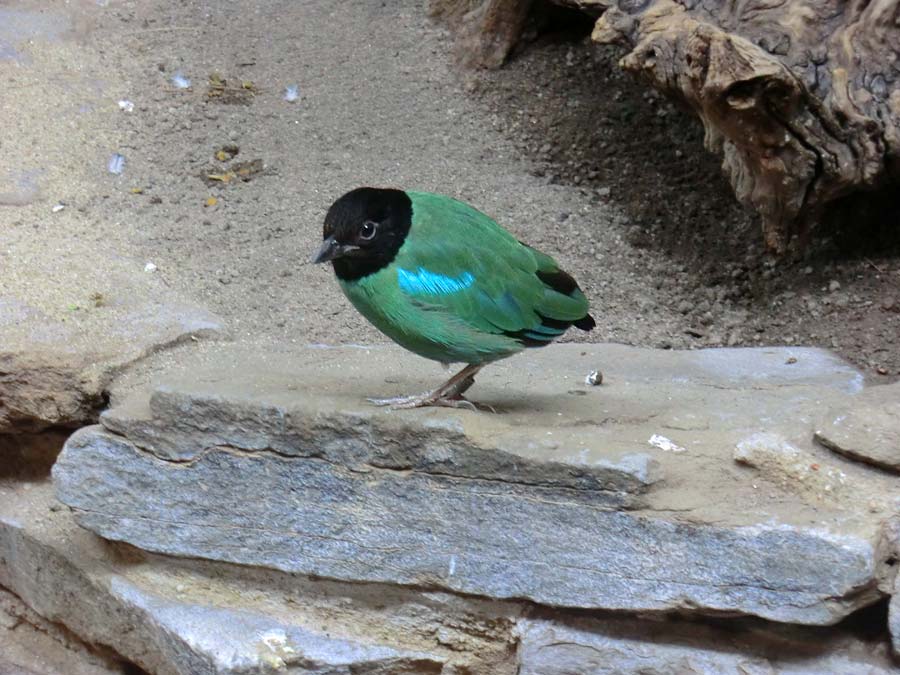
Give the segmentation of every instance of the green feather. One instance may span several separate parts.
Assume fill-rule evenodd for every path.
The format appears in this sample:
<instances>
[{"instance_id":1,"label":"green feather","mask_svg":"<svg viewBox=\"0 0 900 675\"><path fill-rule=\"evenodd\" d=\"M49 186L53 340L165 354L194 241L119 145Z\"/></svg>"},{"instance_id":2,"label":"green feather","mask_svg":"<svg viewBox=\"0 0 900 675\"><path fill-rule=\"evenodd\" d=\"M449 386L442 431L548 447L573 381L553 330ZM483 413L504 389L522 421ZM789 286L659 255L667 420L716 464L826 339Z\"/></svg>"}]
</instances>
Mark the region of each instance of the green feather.
<instances>
[{"instance_id":1,"label":"green feather","mask_svg":"<svg viewBox=\"0 0 900 675\"><path fill-rule=\"evenodd\" d=\"M588 301L576 285L569 295L555 290L537 275L561 273L554 259L523 244L487 216L468 205L448 197L423 192L408 192L413 208L412 227L391 265L353 282L340 281L343 290L355 307L382 332L409 350L428 358L444 362L486 363L515 353L524 348L522 338L545 344L565 331L561 327L543 324L541 319L569 323L583 319L588 313Z\"/></svg>"}]
</instances>

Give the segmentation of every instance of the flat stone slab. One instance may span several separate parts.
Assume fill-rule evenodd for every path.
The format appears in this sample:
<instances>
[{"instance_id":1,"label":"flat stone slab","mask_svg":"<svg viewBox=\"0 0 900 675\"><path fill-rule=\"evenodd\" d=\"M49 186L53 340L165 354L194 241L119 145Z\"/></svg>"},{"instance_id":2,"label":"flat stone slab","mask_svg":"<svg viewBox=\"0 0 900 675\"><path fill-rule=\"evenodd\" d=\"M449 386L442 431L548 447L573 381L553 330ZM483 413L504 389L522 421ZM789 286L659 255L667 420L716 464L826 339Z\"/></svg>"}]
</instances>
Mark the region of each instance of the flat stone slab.
<instances>
[{"instance_id":1,"label":"flat stone slab","mask_svg":"<svg viewBox=\"0 0 900 675\"><path fill-rule=\"evenodd\" d=\"M108 279L123 278L117 286L122 295L110 300L115 306L85 310L93 315L91 319L60 318L21 303L17 297L0 292L0 434L36 433L50 427L76 427L94 420L105 405L105 391L110 382L123 368L156 352L194 338L218 334L221 327L215 317L198 307L168 297L140 278L141 272L136 262L129 271L108 261L96 260L93 266L108 271ZM8 311L11 305L19 308L21 315Z\"/></svg>"},{"instance_id":2,"label":"flat stone slab","mask_svg":"<svg viewBox=\"0 0 900 675\"><path fill-rule=\"evenodd\" d=\"M614 346L560 345L491 366L471 394L503 411L498 414L440 410L387 411L369 406L362 397L423 390L428 378L409 375L410 364L429 366L396 348L263 349L244 345L206 345L167 370L134 380L142 386L115 394L116 403L97 426L80 430L69 441L53 471L59 498L74 509L78 522L102 536L161 553L226 561L338 579L433 587L494 598L524 598L551 606L625 610L747 614L785 622L829 624L884 595L882 562L875 552L879 521L897 504L897 486L850 462L833 468L831 455L812 442L812 423L824 406L848 402L862 390L861 375L831 355L812 349L715 350L678 353ZM734 462L735 448L763 432L775 434L824 471L843 472L840 491L797 490L804 477ZM596 367L604 370L604 386L586 386L584 376Z\"/></svg>"},{"instance_id":3,"label":"flat stone slab","mask_svg":"<svg viewBox=\"0 0 900 675\"><path fill-rule=\"evenodd\" d=\"M693 675L767 675L777 673L797 675L820 675L824 673L839 673L843 675L887 675L898 672L885 644L880 641L866 643L835 631L800 629L784 626L779 634L741 626L720 627L682 622L611 619L557 618L525 618L517 625L520 639L517 675L645 675L649 673L689 673Z\"/></svg>"},{"instance_id":4,"label":"flat stone slab","mask_svg":"<svg viewBox=\"0 0 900 675\"><path fill-rule=\"evenodd\" d=\"M300 675L575 675L687 672L708 674L839 673L875 675L890 672L887 641L877 638L864 642L845 627L794 627L751 620L690 621L680 617L639 618L546 610L518 602L499 602L432 591L374 584L344 583L216 562L168 558L104 541L76 525L70 513L55 500L48 484L0 482L0 673L6 662L31 664L40 675L111 675L123 671L116 660L84 659L77 654L58 645L75 637L159 675L204 673L254 675L281 673ZM3 637L4 617L19 617L42 628L40 646L43 659L31 662Z\"/></svg>"},{"instance_id":5,"label":"flat stone slab","mask_svg":"<svg viewBox=\"0 0 900 675\"><path fill-rule=\"evenodd\" d=\"M101 656L60 625L49 622L31 609L16 596L7 590L0 588L0 675L129 675L125 665L111 658L108 652Z\"/></svg>"},{"instance_id":6,"label":"flat stone slab","mask_svg":"<svg viewBox=\"0 0 900 675\"><path fill-rule=\"evenodd\" d=\"M491 608L477 601L436 594L422 596L399 589L341 585L199 561L173 561L111 546L77 526L66 509L56 502L49 484L0 485L0 586L22 598L33 611L57 625L63 625L89 644L101 645L155 675L214 673L221 675L260 675L278 672L300 675L350 675L355 672L376 675L422 675L461 672L485 674L511 672L491 665L509 658L510 633L519 610L514 604L495 603Z\"/></svg>"},{"instance_id":7,"label":"flat stone slab","mask_svg":"<svg viewBox=\"0 0 900 675\"><path fill-rule=\"evenodd\" d=\"M845 456L895 472L900 473L900 383L870 387L848 406L831 408L816 428L816 439L828 448Z\"/></svg>"}]
</instances>

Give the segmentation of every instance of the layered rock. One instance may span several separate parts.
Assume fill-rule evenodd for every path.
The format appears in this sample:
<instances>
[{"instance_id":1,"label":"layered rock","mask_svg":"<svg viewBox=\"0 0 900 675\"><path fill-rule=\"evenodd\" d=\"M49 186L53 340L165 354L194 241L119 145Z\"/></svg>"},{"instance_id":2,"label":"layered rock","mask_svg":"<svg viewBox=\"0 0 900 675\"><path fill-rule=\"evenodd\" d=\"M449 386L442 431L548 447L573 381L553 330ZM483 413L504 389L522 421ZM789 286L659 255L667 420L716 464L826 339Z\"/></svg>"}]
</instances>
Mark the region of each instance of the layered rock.
<instances>
[{"instance_id":1,"label":"layered rock","mask_svg":"<svg viewBox=\"0 0 900 675\"><path fill-rule=\"evenodd\" d=\"M553 611L517 602L501 602L378 584L345 584L262 569L204 561L171 559L100 540L77 526L69 512L54 500L48 484L0 485L0 588L0 610L13 608L47 630L43 655L55 657L47 665L6 650L0 658L0 673L7 658L33 666L36 673L81 673L92 675L133 671L117 667L114 655L151 672L167 675L285 673L343 675L363 672L378 675L557 675L642 674L652 667L662 672L693 672L705 675L792 672L878 675L895 671L887 655L888 645L876 634L861 638L842 626L829 628L776 626L755 620L688 621L682 617L630 617L617 614ZM52 637L70 642L75 634L107 658L71 654L68 668L52 667L63 648L46 642ZM14 664L12 673L30 672ZM47 619L40 619L18 597Z\"/></svg>"},{"instance_id":2,"label":"layered rock","mask_svg":"<svg viewBox=\"0 0 900 675\"><path fill-rule=\"evenodd\" d=\"M500 415L434 410L391 412L369 407L362 396L425 388L425 383L401 374L408 355L393 348L300 349L265 355L251 348L223 346L204 350L195 359L122 398L97 426L81 430L70 439L53 472L60 499L74 509L77 522L103 536L165 554L211 559L330 578L436 588L499 599L520 598L559 607L757 616L783 622L830 624L888 594L890 571L877 545L880 521L897 505L898 486L876 472L835 458L812 442L812 425L824 406L847 404L863 390L860 374L826 353L810 349L717 350L679 353L606 346L565 346L488 368L472 395L501 409ZM793 447L789 462L761 462L773 441L759 438L763 430ZM815 476L834 476L833 489L789 468L798 462L816 465ZM584 385L585 374L602 365L605 385Z\"/></svg>"},{"instance_id":3,"label":"layered rock","mask_svg":"<svg viewBox=\"0 0 900 675\"><path fill-rule=\"evenodd\" d=\"M70 515L56 503L48 486L0 487L0 586L9 589L43 617L74 632L85 641L158 675L285 673L343 675L363 672L378 675L452 674L458 665L464 672L505 673L512 622L519 612L515 605L487 605L442 595L420 596L384 587L345 586L194 561L174 562L105 544L75 525Z\"/></svg>"},{"instance_id":4,"label":"layered rock","mask_svg":"<svg viewBox=\"0 0 900 675\"><path fill-rule=\"evenodd\" d=\"M900 382L890 385L869 388L850 405L830 409L816 427L816 439L825 446L843 455L895 472L900 472L900 403Z\"/></svg>"},{"instance_id":5,"label":"layered rock","mask_svg":"<svg viewBox=\"0 0 900 675\"><path fill-rule=\"evenodd\" d=\"M200 308L160 297L154 282L142 278L136 262L131 269L118 272L129 281L119 284L120 295L104 300L116 306L82 308L90 317L83 318L86 325L80 325L79 317L56 318L20 302L6 287L0 295L0 434L37 433L49 427L76 427L94 420L106 404L105 391L114 377L126 366L157 351L190 339L219 332L219 324L214 317ZM10 305L22 312L8 311Z\"/></svg>"},{"instance_id":6,"label":"layered rock","mask_svg":"<svg viewBox=\"0 0 900 675\"><path fill-rule=\"evenodd\" d=\"M518 626L520 641L517 675L610 675L656 673L688 673L699 675L767 675L775 673L814 675L837 673L844 675L886 675L897 671L884 643L876 639L866 643L838 631L787 629L776 632L749 625L725 628L695 623L617 619L551 618L542 617L523 619Z\"/></svg>"}]
</instances>

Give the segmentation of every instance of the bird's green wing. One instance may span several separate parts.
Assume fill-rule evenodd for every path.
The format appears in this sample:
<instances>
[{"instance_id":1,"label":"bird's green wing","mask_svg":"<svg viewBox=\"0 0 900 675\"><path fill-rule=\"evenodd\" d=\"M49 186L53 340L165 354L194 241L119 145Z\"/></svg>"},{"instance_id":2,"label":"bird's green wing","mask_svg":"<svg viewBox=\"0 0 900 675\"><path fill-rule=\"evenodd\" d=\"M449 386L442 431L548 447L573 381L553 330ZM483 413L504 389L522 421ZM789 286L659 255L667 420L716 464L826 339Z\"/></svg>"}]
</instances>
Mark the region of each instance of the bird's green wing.
<instances>
[{"instance_id":1,"label":"bird's green wing","mask_svg":"<svg viewBox=\"0 0 900 675\"><path fill-rule=\"evenodd\" d=\"M410 192L413 205L413 226L394 262L400 292L425 309L446 316L448 320L485 333L502 334L519 340L526 345L546 344L563 333L572 324L587 321L588 301L572 278L560 269L552 258L521 243L486 215L459 201L433 194Z\"/></svg>"}]
</instances>

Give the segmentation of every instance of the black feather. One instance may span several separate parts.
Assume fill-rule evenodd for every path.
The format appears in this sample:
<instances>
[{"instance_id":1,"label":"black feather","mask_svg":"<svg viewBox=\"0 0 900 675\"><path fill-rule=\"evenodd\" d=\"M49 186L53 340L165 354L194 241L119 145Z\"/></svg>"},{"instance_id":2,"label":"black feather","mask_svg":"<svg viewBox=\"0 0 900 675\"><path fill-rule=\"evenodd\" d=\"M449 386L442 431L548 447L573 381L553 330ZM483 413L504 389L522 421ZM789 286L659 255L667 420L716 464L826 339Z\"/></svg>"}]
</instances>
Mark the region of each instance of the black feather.
<instances>
[{"instance_id":1,"label":"black feather","mask_svg":"<svg viewBox=\"0 0 900 675\"><path fill-rule=\"evenodd\" d=\"M579 286L572 276L561 270L558 269L551 272L538 270L536 274L543 283L558 292L564 295L571 295Z\"/></svg>"},{"instance_id":2,"label":"black feather","mask_svg":"<svg viewBox=\"0 0 900 675\"><path fill-rule=\"evenodd\" d=\"M323 239L333 236L339 244L352 244L358 247L354 255L335 259L332 263L337 276L344 281L354 281L378 271L390 264L403 244L412 225L412 203L410 197L401 190L363 187L348 192L333 203L326 214L323 231ZM373 239L363 241L359 239L359 228L366 221L373 221L380 225L377 236Z\"/></svg>"},{"instance_id":3,"label":"black feather","mask_svg":"<svg viewBox=\"0 0 900 675\"><path fill-rule=\"evenodd\" d=\"M536 274L543 283L559 293L566 295L570 295L576 290L580 290L579 286L572 276L562 270L556 270L551 272L537 271ZM573 325L577 328L588 332L596 326L596 322L589 313L583 317L573 322L564 322L542 317L542 323L550 327L566 327Z\"/></svg>"},{"instance_id":4,"label":"black feather","mask_svg":"<svg viewBox=\"0 0 900 675\"><path fill-rule=\"evenodd\" d=\"M596 327L596 323L593 317L589 314L588 314L572 323L574 326L584 331L589 331Z\"/></svg>"}]
</instances>

